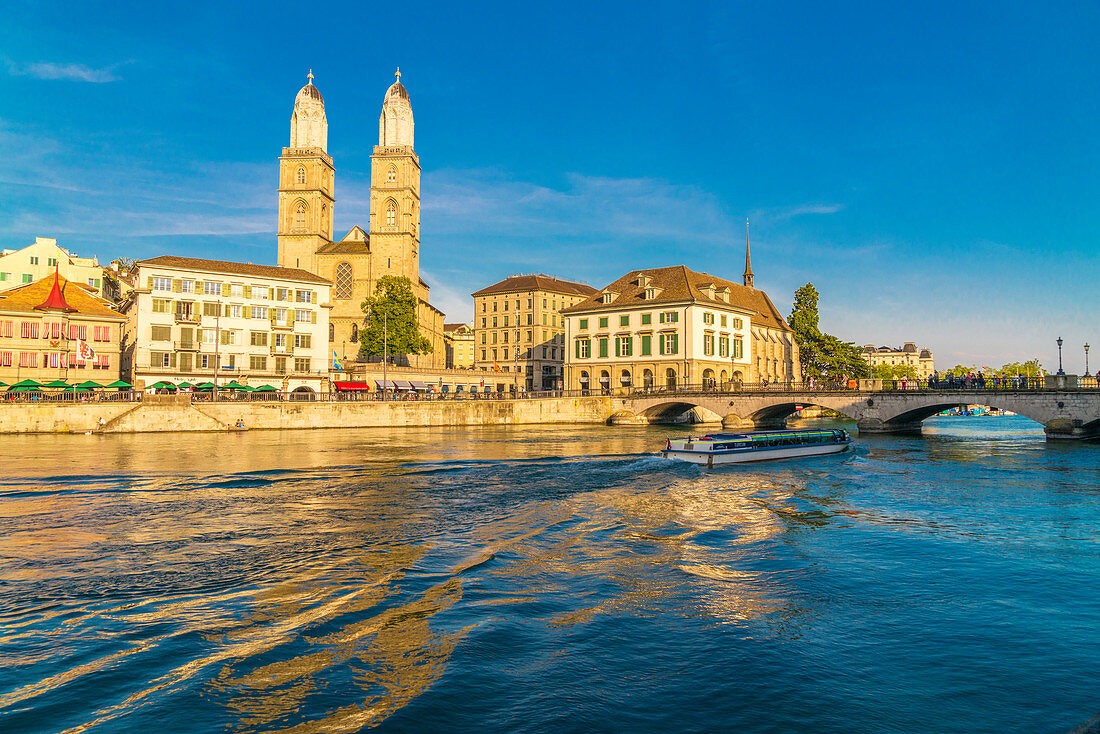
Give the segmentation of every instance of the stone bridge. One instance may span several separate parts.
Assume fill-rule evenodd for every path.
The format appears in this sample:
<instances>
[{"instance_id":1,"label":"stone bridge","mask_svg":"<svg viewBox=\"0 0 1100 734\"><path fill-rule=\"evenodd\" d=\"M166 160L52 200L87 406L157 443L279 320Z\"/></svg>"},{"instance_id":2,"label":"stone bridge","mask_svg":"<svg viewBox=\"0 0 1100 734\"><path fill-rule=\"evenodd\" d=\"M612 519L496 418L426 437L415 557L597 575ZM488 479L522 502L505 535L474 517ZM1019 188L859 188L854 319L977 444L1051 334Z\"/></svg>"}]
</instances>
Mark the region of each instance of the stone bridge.
<instances>
[{"instance_id":1,"label":"stone bridge","mask_svg":"<svg viewBox=\"0 0 1100 734\"><path fill-rule=\"evenodd\" d=\"M1100 435L1100 390L1066 390L922 390L880 391L848 390L841 391L665 392L613 398L612 424L669 422L697 407L721 417L724 428L741 430L781 428L799 406L814 405L834 410L854 420L861 433L896 433L919 432L923 420L944 410L963 405L984 405L1017 413L1043 425L1048 438L1090 438Z\"/></svg>"}]
</instances>

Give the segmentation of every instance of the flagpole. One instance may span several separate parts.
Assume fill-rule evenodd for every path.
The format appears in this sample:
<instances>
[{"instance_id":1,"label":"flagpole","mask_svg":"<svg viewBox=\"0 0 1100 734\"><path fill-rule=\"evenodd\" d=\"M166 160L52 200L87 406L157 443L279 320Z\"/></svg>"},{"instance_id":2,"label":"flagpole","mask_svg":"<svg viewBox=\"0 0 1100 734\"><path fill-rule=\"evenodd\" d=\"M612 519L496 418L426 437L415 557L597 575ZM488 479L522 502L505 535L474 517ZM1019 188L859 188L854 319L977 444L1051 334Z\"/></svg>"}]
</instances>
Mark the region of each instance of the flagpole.
<instances>
[{"instance_id":1,"label":"flagpole","mask_svg":"<svg viewBox=\"0 0 1100 734\"><path fill-rule=\"evenodd\" d=\"M384 333L383 338L384 350L383 359L384 357L383 368L383 400L387 399L388 383L387 374L388 352L388 314L384 312Z\"/></svg>"}]
</instances>

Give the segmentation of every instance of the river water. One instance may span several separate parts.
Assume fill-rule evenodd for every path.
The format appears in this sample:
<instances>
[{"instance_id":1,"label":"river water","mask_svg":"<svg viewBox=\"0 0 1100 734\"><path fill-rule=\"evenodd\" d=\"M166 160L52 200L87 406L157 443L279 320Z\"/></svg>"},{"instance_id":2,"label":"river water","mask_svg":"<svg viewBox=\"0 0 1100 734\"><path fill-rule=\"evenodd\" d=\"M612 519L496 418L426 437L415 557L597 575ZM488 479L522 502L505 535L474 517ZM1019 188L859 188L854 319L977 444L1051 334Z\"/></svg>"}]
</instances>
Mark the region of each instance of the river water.
<instances>
[{"instance_id":1,"label":"river water","mask_svg":"<svg viewBox=\"0 0 1100 734\"><path fill-rule=\"evenodd\" d=\"M1046 443L1039 426L1022 418L930 419L922 437L864 437L851 454L706 471L655 458L665 436L693 430L667 427L519 427L90 436L5 436L0 486L0 732L355 732L514 732L1067 732L1100 712L1100 445Z\"/></svg>"}]
</instances>

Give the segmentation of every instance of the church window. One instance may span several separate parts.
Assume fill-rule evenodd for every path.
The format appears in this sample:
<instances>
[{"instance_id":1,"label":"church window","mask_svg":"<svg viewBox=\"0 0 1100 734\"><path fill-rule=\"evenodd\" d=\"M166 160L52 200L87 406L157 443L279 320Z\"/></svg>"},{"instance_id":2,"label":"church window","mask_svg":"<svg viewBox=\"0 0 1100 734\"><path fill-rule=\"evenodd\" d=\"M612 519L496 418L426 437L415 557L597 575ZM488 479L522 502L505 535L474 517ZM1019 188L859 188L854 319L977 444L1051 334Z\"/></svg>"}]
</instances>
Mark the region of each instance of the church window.
<instances>
[{"instance_id":1,"label":"church window","mask_svg":"<svg viewBox=\"0 0 1100 734\"><path fill-rule=\"evenodd\" d=\"M296 182L299 184L306 184L306 171L304 167L298 167L296 175Z\"/></svg>"},{"instance_id":2,"label":"church window","mask_svg":"<svg viewBox=\"0 0 1100 734\"><path fill-rule=\"evenodd\" d=\"M391 201L387 202L386 213L386 226L396 226L396 216L397 210L395 202Z\"/></svg>"},{"instance_id":3,"label":"church window","mask_svg":"<svg viewBox=\"0 0 1100 734\"><path fill-rule=\"evenodd\" d=\"M351 342L359 342L359 328L357 324L352 324L351 335Z\"/></svg>"},{"instance_id":4,"label":"church window","mask_svg":"<svg viewBox=\"0 0 1100 734\"><path fill-rule=\"evenodd\" d=\"M329 326L329 335L328 339L330 343L334 341L335 335L335 331L334 324L330 323Z\"/></svg>"},{"instance_id":5,"label":"church window","mask_svg":"<svg viewBox=\"0 0 1100 734\"><path fill-rule=\"evenodd\" d=\"M305 231L306 227L306 217L307 207L305 202L299 201L296 208L295 213L294 231L301 232Z\"/></svg>"},{"instance_id":6,"label":"church window","mask_svg":"<svg viewBox=\"0 0 1100 734\"><path fill-rule=\"evenodd\" d=\"M395 183L397 179L397 171L395 166L390 166L387 173L387 183Z\"/></svg>"},{"instance_id":7,"label":"church window","mask_svg":"<svg viewBox=\"0 0 1100 734\"><path fill-rule=\"evenodd\" d=\"M338 300L347 300L352 297L353 279L353 270L351 264L347 262L340 262L335 269L334 288L334 298Z\"/></svg>"}]
</instances>

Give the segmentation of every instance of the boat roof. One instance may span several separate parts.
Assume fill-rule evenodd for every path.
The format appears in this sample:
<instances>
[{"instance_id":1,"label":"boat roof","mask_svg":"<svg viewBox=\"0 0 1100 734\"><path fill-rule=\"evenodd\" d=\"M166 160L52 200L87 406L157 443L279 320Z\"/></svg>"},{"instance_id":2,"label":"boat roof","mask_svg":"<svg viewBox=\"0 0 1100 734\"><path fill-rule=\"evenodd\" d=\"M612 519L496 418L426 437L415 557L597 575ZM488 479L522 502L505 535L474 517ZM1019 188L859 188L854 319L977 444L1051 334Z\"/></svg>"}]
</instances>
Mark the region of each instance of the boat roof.
<instances>
[{"instance_id":1,"label":"boat roof","mask_svg":"<svg viewBox=\"0 0 1100 734\"><path fill-rule=\"evenodd\" d=\"M785 430L757 431L741 433L724 433L706 434L700 439L713 440L731 440L760 438L800 436L812 436L831 435L844 429L809 429L805 430Z\"/></svg>"}]
</instances>

